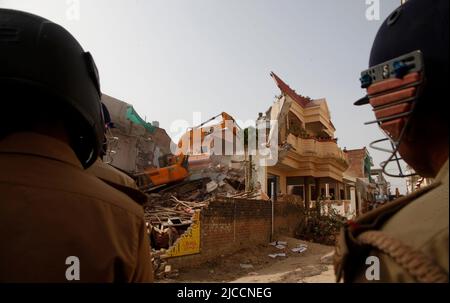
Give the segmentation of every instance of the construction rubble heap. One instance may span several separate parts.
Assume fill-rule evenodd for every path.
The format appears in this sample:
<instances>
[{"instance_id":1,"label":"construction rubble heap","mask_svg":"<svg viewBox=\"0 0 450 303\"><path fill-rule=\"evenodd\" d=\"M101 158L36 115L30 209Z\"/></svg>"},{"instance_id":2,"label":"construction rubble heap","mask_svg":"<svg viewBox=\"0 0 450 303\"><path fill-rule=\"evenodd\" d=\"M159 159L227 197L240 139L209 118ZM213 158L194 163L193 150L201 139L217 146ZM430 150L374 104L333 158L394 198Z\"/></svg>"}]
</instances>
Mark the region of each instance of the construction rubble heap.
<instances>
[{"instance_id":1,"label":"construction rubble heap","mask_svg":"<svg viewBox=\"0 0 450 303\"><path fill-rule=\"evenodd\" d=\"M245 176L245 162L233 162L231 158L227 160L222 157L211 156L200 165L198 163L192 166L190 170L191 175L188 180L148 193L148 201L144 206L145 218L149 228L151 245L153 251L154 265L158 276L168 274L167 263L163 260L166 252L189 228L193 223L193 219L195 212L208 207L211 202L218 198L255 199L263 199L268 200L267 196L260 190L246 191Z\"/></svg>"}]
</instances>

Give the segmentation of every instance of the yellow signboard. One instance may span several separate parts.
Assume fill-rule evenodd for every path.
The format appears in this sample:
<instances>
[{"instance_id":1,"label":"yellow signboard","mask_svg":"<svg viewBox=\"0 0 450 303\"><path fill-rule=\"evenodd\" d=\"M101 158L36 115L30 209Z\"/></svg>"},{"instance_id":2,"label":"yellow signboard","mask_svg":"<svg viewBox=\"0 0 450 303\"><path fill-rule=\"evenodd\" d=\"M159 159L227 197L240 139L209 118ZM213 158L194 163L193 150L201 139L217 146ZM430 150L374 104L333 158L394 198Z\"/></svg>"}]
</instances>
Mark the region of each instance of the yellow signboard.
<instances>
[{"instance_id":1,"label":"yellow signboard","mask_svg":"<svg viewBox=\"0 0 450 303\"><path fill-rule=\"evenodd\" d=\"M193 217L193 223L189 229L177 240L174 246L169 249L165 255L165 257L169 258L174 257L179 257L183 256L196 254L200 253L200 211L196 211Z\"/></svg>"}]
</instances>

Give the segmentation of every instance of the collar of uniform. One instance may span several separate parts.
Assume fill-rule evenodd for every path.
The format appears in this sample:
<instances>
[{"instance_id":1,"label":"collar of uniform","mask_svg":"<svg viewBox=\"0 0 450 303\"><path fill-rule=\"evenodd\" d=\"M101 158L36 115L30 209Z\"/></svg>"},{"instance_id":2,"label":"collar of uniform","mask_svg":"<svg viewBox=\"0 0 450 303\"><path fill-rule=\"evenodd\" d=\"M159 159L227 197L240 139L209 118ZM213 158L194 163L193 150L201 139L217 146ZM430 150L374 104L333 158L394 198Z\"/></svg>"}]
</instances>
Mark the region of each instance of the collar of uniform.
<instances>
[{"instance_id":1,"label":"collar of uniform","mask_svg":"<svg viewBox=\"0 0 450 303\"><path fill-rule=\"evenodd\" d=\"M73 150L65 143L57 139L47 136L35 133L27 132L22 133L17 133L9 136L0 141L0 154L3 153L28 155L42 157L59 161L81 168L82 166Z\"/></svg>"},{"instance_id":2,"label":"collar of uniform","mask_svg":"<svg viewBox=\"0 0 450 303\"><path fill-rule=\"evenodd\" d=\"M444 181L443 180L447 177L448 179L449 171L449 160L447 160L447 161L441 169L438 175L435 180L438 182Z\"/></svg>"}]
</instances>

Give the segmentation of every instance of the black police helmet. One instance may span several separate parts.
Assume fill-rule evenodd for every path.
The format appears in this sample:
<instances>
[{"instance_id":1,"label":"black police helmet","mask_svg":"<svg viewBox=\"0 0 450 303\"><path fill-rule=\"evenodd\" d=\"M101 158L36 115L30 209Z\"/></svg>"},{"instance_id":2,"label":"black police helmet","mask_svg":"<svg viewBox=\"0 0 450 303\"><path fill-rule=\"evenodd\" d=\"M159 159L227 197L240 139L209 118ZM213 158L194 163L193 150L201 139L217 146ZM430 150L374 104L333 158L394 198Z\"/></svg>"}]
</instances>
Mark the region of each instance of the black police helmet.
<instances>
[{"instance_id":1,"label":"black police helmet","mask_svg":"<svg viewBox=\"0 0 450 303\"><path fill-rule=\"evenodd\" d=\"M101 95L98 72L91 54L86 53L74 37L62 27L41 17L24 12L6 9L0 9L0 102L21 102L15 107L25 111L32 109L36 111L34 115L40 116L40 109L47 110L46 102L50 103L65 109L58 112L59 118L64 121L71 140L71 145L85 169L96 161L104 140L104 124L101 109ZM37 102L43 103L41 108ZM49 115L42 115L47 119Z\"/></svg>"},{"instance_id":2,"label":"black police helmet","mask_svg":"<svg viewBox=\"0 0 450 303\"><path fill-rule=\"evenodd\" d=\"M424 57L426 83L422 98L418 99L419 103L426 103L421 100L428 100L437 99L445 92L449 82L449 62L448 58L449 48L449 0L409 0L403 5L396 9L383 23L376 37L371 51L369 67L376 66L390 60L415 51L420 50ZM363 105L368 103L369 99L366 97L354 104L358 105ZM423 109L423 105L418 104Z\"/></svg>"}]
</instances>

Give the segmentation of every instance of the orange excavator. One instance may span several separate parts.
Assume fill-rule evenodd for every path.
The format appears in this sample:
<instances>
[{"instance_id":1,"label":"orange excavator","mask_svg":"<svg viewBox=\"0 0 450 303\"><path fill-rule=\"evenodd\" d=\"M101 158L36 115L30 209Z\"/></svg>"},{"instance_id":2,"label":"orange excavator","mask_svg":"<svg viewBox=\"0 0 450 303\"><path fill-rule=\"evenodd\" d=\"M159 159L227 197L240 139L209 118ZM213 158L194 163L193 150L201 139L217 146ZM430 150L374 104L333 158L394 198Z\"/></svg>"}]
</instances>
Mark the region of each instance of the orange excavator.
<instances>
[{"instance_id":1,"label":"orange excavator","mask_svg":"<svg viewBox=\"0 0 450 303\"><path fill-rule=\"evenodd\" d=\"M195 153L198 153L196 144L193 144L198 140L200 144L200 152L203 153L203 148L202 148L205 138L219 128L222 130L223 136L231 121L233 124L233 133L235 137L237 133L236 121L228 114L223 112L198 126L190 129L183 135L178 144L178 150L176 155L170 155L163 159L162 158L164 167L161 168L147 169L142 173L136 176L136 180L138 185L141 190L148 191L183 181L189 177L189 156ZM222 117L222 122L214 125L205 127L205 125L215 120L220 117Z\"/></svg>"}]
</instances>

